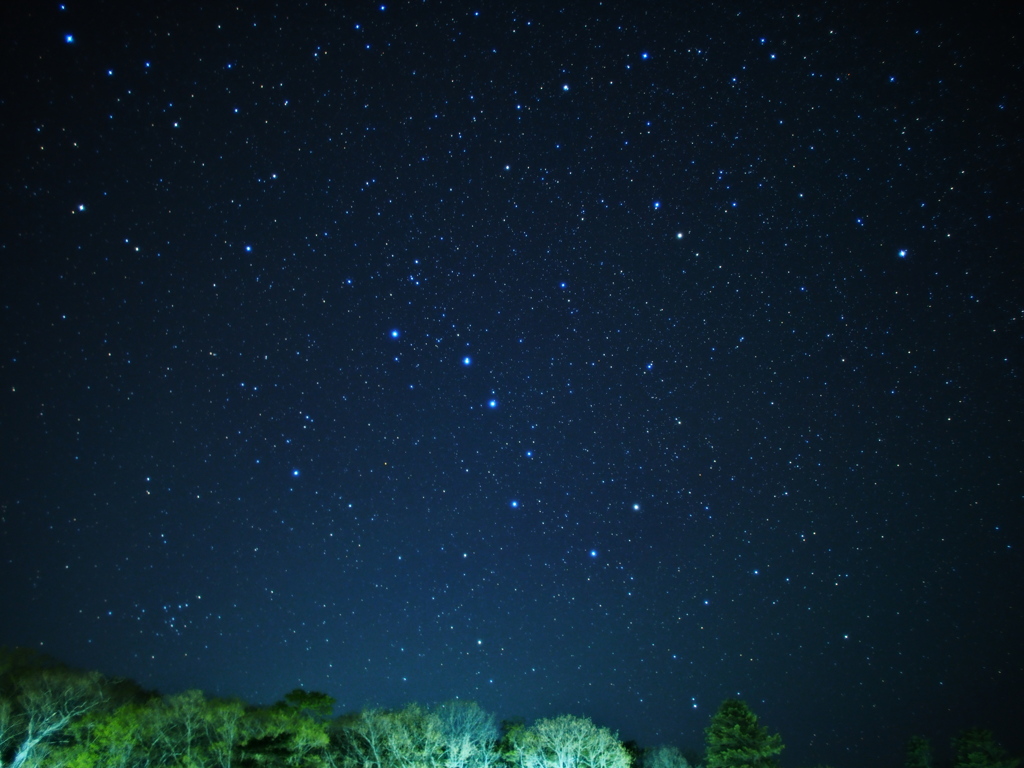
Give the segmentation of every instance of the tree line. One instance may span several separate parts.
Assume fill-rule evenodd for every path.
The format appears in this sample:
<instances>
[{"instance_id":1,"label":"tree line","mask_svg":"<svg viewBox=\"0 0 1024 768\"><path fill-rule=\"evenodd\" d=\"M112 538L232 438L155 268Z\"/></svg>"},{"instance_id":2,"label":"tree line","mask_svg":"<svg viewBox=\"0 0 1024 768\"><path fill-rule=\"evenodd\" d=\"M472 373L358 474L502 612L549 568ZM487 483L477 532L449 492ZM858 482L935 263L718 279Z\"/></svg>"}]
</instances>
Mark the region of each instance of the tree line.
<instances>
[{"instance_id":1,"label":"tree line","mask_svg":"<svg viewBox=\"0 0 1024 768\"><path fill-rule=\"evenodd\" d=\"M164 697L129 680L110 679L97 672L75 670L31 650L0 650L0 768L775 768L783 746L780 735L768 733L744 701L725 700L705 731L704 754L685 753L670 745L644 750L584 717L565 715L533 721L498 721L474 702L450 701L428 709L414 703L395 710L367 709L334 717L335 699L324 693L295 689L271 706L253 706L236 699L208 698L198 689ZM1010 759L988 731L974 729L954 738L955 768L1016 768L1018 761ZM933 768L929 743L918 736L908 742L906 768Z\"/></svg>"}]
</instances>

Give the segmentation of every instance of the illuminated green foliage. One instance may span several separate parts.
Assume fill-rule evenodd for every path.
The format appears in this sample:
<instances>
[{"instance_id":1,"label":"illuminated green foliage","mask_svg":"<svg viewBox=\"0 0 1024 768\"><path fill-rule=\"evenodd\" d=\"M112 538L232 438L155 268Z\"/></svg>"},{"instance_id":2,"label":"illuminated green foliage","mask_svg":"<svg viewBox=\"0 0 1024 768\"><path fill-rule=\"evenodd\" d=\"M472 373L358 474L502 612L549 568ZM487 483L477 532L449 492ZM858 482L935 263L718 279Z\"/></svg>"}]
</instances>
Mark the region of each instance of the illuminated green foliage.
<instances>
[{"instance_id":1,"label":"illuminated green foliage","mask_svg":"<svg viewBox=\"0 0 1024 768\"><path fill-rule=\"evenodd\" d=\"M744 702L734 699L724 701L706 729L706 768L773 768L777 765L775 758L784 748L779 734L769 735L766 728L759 725L757 717Z\"/></svg>"},{"instance_id":2,"label":"illuminated green foliage","mask_svg":"<svg viewBox=\"0 0 1024 768\"><path fill-rule=\"evenodd\" d=\"M996 741L992 732L988 730L979 728L973 728L962 731L953 739L954 757L954 768L1016 768L1020 760L1011 758L1001 746Z\"/></svg>"},{"instance_id":3,"label":"illuminated green foliage","mask_svg":"<svg viewBox=\"0 0 1024 768\"><path fill-rule=\"evenodd\" d=\"M926 738L919 736L912 736L908 741L906 749L905 768L933 768L932 756L930 743Z\"/></svg>"}]
</instances>

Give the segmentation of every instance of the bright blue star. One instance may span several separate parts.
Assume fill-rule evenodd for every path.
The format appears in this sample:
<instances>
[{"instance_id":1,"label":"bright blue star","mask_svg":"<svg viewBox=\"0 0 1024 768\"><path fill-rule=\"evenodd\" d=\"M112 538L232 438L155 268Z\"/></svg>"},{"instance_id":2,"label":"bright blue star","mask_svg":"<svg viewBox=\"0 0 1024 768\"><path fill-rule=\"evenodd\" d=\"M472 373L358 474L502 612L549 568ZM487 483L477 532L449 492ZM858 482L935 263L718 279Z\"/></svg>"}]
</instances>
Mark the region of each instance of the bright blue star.
<instances>
[{"instance_id":1,"label":"bright blue star","mask_svg":"<svg viewBox=\"0 0 1024 768\"><path fill-rule=\"evenodd\" d=\"M74 44L75 40L74 36L70 33L65 35L64 39L66 44Z\"/></svg>"},{"instance_id":2,"label":"bright blue star","mask_svg":"<svg viewBox=\"0 0 1024 768\"><path fill-rule=\"evenodd\" d=\"M512 500L509 505L513 508L518 508L519 504L520 503L516 500Z\"/></svg>"},{"instance_id":3,"label":"bright blue star","mask_svg":"<svg viewBox=\"0 0 1024 768\"><path fill-rule=\"evenodd\" d=\"M902 249L898 251L898 257L902 259L902 258L906 258L908 254L907 250L903 249Z\"/></svg>"},{"instance_id":4,"label":"bright blue star","mask_svg":"<svg viewBox=\"0 0 1024 768\"><path fill-rule=\"evenodd\" d=\"M470 357L468 356L467 356L462 359L462 365L467 366L471 365L472 361Z\"/></svg>"},{"instance_id":5,"label":"bright blue star","mask_svg":"<svg viewBox=\"0 0 1024 768\"><path fill-rule=\"evenodd\" d=\"M396 339L400 337L400 331L397 329L391 329L390 334L391 338Z\"/></svg>"},{"instance_id":6,"label":"bright blue star","mask_svg":"<svg viewBox=\"0 0 1024 768\"><path fill-rule=\"evenodd\" d=\"M299 477L301 473L299 469L293 469L291 473L293 477Z\"/></svg>"},{"instance_id":7,"label":"bright blue star","mask_svg":"<svg viewBox=\"0 0 1024 768\"><path fill-rule=\"evenodd\" d=\"M498 407L498 402L496 399L492 399L488 401L488 407L494 409Z\"/></svg>"},{"instance_id":8,"label":"bright blue star","mask_svg":"<svg viewBox=\"0 0 1024 768\"><path fill-rule=\"evenodd\" d=\"M597 558L598 556L598 552L596 549L592 549L591 551L590 549L589 556L592 558Z\"/></svg>"}]
</instances>

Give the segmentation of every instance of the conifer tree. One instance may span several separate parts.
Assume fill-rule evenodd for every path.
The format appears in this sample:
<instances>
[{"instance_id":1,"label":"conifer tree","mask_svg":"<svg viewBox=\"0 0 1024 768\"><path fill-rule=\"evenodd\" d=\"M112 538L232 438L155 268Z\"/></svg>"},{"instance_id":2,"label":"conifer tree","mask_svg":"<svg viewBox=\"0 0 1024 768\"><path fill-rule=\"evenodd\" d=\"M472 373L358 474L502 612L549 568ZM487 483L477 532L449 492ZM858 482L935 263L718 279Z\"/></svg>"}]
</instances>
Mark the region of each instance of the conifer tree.
<instances>
[{"instance_id":1,"label":"conifer tree","mask_svg":"<svg viewBox=\"0 0 1024 768\"><path fill-rule=\"evenodd\" d=\"M973 728L961 732L952 740L955 754L954 768L1016 768L1019 762L1017 759L1012 759L996 741L991 731L979 728Z\"/></svg>"},{"instance_id":2,"label":"conifer tree","mask_svg":"<svg viewBox=\"0 0 1024 768\"><path fill-rule=\"evenodd\" d=\"M933 763L930 743L927 739L921 736L912 736L908 741L906 749L905 764L905 768L933 768Z\"/></svg>"},{"instance_id":3,"label":"conifer tree","mask_svg":"<svg viewBox=\"0 0 1024 768\"><path fill-rule=\"evenodd\" d=\"M759 725L757 717L743 701L731 699L724 701L705 730L707 754L705 768L776 768L775 758L784 748L779 734L768 735L766 728Z\"/></svg>"}]
</instances>

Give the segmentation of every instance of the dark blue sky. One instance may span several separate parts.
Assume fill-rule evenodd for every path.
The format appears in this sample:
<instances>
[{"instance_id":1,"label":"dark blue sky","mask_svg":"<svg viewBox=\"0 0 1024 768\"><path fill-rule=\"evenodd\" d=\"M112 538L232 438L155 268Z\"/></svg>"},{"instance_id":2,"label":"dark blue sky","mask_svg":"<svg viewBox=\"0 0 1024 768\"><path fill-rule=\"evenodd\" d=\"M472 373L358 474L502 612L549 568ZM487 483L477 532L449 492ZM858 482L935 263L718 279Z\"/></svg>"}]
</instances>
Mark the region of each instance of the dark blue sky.
<instances>
[{"instance_id":1,"label":"dark blue sky","mask_svg":"<svg viewBox=\"0 0 1024 768\"><path fill-rule=\"evenodd\" d=\"M651 4L471 6L464 3L210 4L66 3L3 12L0 132L3 142L0 308L0 644L28 646L172 693L190 687L266 703L298 685L331 693L343 709L470 697L500 717L584 714L642 743L699 747L708 719L723 697L741 696L786 743L783 766L899 764L908 735L932 736L941 755L956 729L982 724L1019 750L1022 628L1022 132L1021 12L949 16L907 5L868 14L841 4Z\"/></svg>"}]
</instances>

